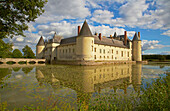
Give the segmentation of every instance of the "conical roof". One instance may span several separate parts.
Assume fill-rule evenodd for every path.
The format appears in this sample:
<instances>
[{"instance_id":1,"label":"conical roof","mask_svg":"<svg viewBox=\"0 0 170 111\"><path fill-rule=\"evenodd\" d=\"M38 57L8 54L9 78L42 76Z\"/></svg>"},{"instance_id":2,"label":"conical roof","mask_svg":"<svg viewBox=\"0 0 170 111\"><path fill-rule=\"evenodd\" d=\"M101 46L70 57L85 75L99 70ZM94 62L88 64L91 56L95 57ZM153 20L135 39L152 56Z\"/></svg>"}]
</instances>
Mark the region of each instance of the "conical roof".
<instances>
[{"instance_id":1,"label":"conical roof","mask_svg":"<svg viewBox=\"0 0 170 111\"><path fill-rule=\"evenodd\" d=\"M89 27L86 21L87 20L85 20L80 32L79 36L88 37L93 37L93 36Z\"/></svg>"},{"instance_id":2,"label":"conical roof","mask_svg":"<svg viewBox=\"0 0 170 111\"><path fill-rule=\"evenodd\" d=\"M37 45L38 46L40 46L45 45L42 35Z\"/></svg>"},{"instance_id":3,"label":"conical roof","mask_svg":"<svg viewBox=\"0 0 170 111\"><path fill-rule=\"evenodd\" d=\"M115 31L114 36L115 37L117 37L117 33Z\"/></svg>"},{"instance_id":4,"label":"conical roof","mask_svg":"<svg viewBox=\"0 0 170 111\"><path fill-rule=\"evenodd\" d=\"M133 42L135 40L140 40L136 32L133 38Z\"/></svg>"}]
</instances>

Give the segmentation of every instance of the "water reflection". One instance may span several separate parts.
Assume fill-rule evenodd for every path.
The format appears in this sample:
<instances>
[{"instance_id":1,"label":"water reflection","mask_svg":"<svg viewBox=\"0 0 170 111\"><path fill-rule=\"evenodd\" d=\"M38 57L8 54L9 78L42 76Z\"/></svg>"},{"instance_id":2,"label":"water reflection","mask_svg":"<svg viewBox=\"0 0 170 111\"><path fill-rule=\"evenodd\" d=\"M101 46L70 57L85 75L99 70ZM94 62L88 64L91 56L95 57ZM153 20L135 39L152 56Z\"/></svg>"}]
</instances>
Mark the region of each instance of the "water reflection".
<instances>
[{"instance_id":1,"label":"water reflection","mask_svg":"<svg viewBox=\"0 0 170 111\"><path fill-rule=\"evenodd\" d=\"M83 92L88 93L96 92L100 93L101 89L103 89L107 87L109 87L115 90L115 93L117 89L123 89L125 94L127 91L126 92L128 85L132 84L135 90L138 91L138 86L140 86L141 82L142 65L140 64L134 65L128 64L130 65L124 65L96 66L69 66L61 67L61 66L57 68L58 67L37 67L36 70L36 77L39 82L39 84L43 84L43 82L45 82L49 83L53 86L57 84L60 84L61 86L68 87L79 92Z\"/></svg>"},{"instance_id":2,"label":"water reflection","mask_svg":"<svg viewBox=\"0 0 170 111\"><path fill-rule=\"evenodd\" d=\"M142 68L142 64L133 65L131 64L124 64L120 65L116 65L96 66L60 66L56 67L56 66L36 67L36 77L40 86L46 83L50 84L53 88L54 89L56 89L64 87L70 88L75 91L76 91L77 97L77 102L78 102L82 101L88 108L88 104L90 99L94 93L101 93L101 90L108 88L112 89L116 93L119 89L123 90L124 93L127 94L127 88L131 85L133 86L134 90L138 93L140 93L141 78Z\"/></svg>"}]
</instances>

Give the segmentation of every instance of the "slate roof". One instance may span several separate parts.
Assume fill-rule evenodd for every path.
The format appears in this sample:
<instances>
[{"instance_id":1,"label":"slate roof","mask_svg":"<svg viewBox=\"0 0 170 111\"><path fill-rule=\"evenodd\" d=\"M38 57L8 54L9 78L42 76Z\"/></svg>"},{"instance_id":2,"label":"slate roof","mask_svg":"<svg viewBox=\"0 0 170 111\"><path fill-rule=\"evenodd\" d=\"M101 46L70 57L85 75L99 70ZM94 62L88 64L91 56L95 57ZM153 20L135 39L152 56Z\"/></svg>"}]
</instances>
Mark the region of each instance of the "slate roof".
<instances>
[{"instance_id":1,"label":"slate roof","mask_svg":"<svg viewBox=\"0 0 170 111\"><path fill-rule=\"evenodd\" d=\"M60 43L62 38L64 37L57 35L56 36L56 32L53 37L53 42L58 43Z\"/></svg>"},{"instance_id":2,"label":"slate roof","mask_svg":"<svg viewBox=\"0 0 170 111\"><path fill-rule=\"evenodd\" d=\"M115 32L113 37L117 37L117 33Z\"/></svg>"},{"instance_id":3,"label":"slate roof","mask_svg":"<svg viewBox=\"0 0 170 111\"><path fill-rule=\"evenodd\" d=\"M102 37L102 40L100 40L98 36L93 36L94 38L94 42L95 44L106 45L118 47L127 48L124 44L123 41L118 40L114 39L106 38L107 37ZM67 39L62 39L60 44L62 45L71 44L75 44L76 42L76 37L78 36L73 36L75 37L65 38Z\"/></svg>"},{"instance_id":4,"label":"slate roof","mask_svg":"<svg viewBox=\"0 0 170 111\"><path fill-rule=\"evenodd\" d=\"M123 42L124 41L115 40L117 39L112 39L104 37L103 36L101 40L96 36L94 36L94 43L97 44L106 45L118 47L126 48L126 47Z\"/></svg>"},{"instance_id":5,"label":"slate roof","mask_svg":"<svg viewBox=\"0 0 170 111\"><path fill-rule=\"evenodd\" d=\"M42 35L37 45L38 46L40 46L45 45Z\"/></svg>"},{"instance_id":6,"label":"slate roof","mask_svg":"<svg viewBox=\"0 0 170 111\"><path fill-rule=\"evenodd\" d=\"M62 39L60 43L61 45L68 44L72 44L76 43L76 37L78 36L73 36L75 37L65 38L67 39Z\"/></svg>"},{"instance_id":7,"label":"slate roof","mask_svg":"<svg viewBox=\"0 0 170 111\"><path fill-rule=\"evenodd\" d=\"M80 32L79 36L88 37L93 37L93 36L89 27L86 21L87 20L85 20Z\"/></svg>"},{"instance_id":8,"label":"slate roof","mask_svg":"<svg viewBox=\"0 0 170 111\"><path fill-rule=\"evenodd\" d=\"M133 36L133 41L136 40L140 40L137 34L135 32L134 38Z\"/></svg>"}]
</instances>

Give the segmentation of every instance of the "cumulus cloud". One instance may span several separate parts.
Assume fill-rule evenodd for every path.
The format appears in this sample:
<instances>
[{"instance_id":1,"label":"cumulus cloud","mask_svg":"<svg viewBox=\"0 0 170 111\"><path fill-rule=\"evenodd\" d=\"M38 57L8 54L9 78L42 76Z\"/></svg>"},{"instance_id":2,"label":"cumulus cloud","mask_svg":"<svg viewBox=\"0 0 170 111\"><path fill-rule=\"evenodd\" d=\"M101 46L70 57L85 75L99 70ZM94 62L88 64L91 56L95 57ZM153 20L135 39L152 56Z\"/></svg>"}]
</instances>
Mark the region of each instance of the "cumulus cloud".
<instances>
[{"instance_id":1,"label":"cumulus cloud","mask_svg":"<svg viewBox=\"0 0 170 111\"><path fill-rule=\"evenodd\" d=\"M49 22L58 21L65 19L71 19L80 18L84 18L91 15L91 14L88 8L87 8L84 0L49 0L45 7L45 13L39 17L36 21L38 23L45 23Z\"/></svg>"},{"instance_id":2,"label":"cumulus cloud","mask_svg":"<svg viewBox=\"0 0 170 111\"><path fill-rule=\"evenodd\" d=\"M112 16L113 18L114 16L113 12L111 12L107 10L95 10L93 14L93 18L92 16L91 20L99 23L103 23L110 24L112 20Z\"/></svg>"},{"instance_id":3,"label":"cumulus cloud","mask_svg":"<svg viewBox=\"0 0 170 111\"><path fill-rule=\"evenodd\" d=\"M170 55L170 51L164 51L159 54L163 55Z\"/></svg>"},{"instance_id":4,"label":"cumulus cloud","mask_svg":"<svg viewBox=\"0 0 170 111\"><path fill-rule=\"evenodd\" d=\"M161 34L164 35L170 36L170 30L167 31Z\"/></svg>"},{"instance_id":5,"label":"cumulus cloud","mask_svg":"<svg viewBox=\"0 0 170 111\"><path fill-rule=\"evenodd\" d=\"M147 41L149 40L143 40L142 43L142 51L153 49L160 49L166 47L170 47L170 45L165 45L159 44L159 41L157 40Z\"/></svg>"}]
</instances>

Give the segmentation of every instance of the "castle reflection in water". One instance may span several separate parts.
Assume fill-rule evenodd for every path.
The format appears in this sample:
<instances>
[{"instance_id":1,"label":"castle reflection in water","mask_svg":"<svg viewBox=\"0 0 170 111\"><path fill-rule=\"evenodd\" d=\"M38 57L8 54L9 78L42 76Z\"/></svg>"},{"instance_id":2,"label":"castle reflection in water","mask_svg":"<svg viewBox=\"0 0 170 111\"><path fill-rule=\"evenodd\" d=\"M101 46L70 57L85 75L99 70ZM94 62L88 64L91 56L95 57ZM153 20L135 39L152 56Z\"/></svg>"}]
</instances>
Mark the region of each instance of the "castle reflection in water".
<instances>
[{"instance_id":1,"label":"castle reflection in water","mask_svg":"<svg viewBox=\"0 0 170 111\"><path fill-rule=\"evenodd\" d=\"M72 89L76 91L78 95L79 94L84 93L90 94L94 92L96 92L100 93L102 88L103 89L104 89L108 87L114 90L115 93L118 89L123 89L125 94L127 93L127 89L129 85L132 85L134 90L138 93L140 92L141 78L142 68L142 64L138 64L134 65L130 64L123 64L119 65L114 65L94 66L61 66L55 67L57 66L52 66L36 67L36 77L40 85L44 84L42 83L47 83L49 84L55 89L63 87L67 87Z\"/></svg>"}]
</instances>

